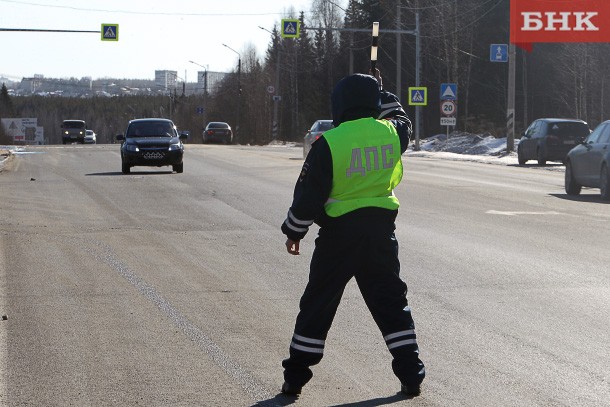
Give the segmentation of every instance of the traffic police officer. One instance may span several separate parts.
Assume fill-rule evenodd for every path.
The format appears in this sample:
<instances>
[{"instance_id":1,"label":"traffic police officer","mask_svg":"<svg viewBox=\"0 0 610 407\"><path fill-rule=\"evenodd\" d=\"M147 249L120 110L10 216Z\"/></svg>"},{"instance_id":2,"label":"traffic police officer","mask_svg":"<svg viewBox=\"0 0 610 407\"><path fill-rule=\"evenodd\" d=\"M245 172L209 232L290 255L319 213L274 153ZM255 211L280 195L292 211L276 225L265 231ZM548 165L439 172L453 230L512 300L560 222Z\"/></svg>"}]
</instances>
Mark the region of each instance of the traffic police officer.
<instances>
[{"instance_id":1,"label":"traffic police officer","mask_svg":"<svg viewBox=\"0 0 610 407\"><path fill-rule=\"evenodd\" d=\"M401 384L401 391L410 397L418 395L426 370L420 358L411 311L407 301L407 286L399 276L398 244L394 232L399 203L392 190L401 182L403 169L400 155L407 149L411 131L411 123L395 95L382 90L379 70L374 71L375 76L360 74L350 75L338 82L331 96L334 129L327 131L312 145L295 187L293 201L281 230L287 236L286 247L290 254L298 255L300 242L314 222L320 226L310 266L309 281L300 301L300 308L289 350L289 357L283 361L284 375L283 394L297 395L313 375L310 367L322 361L326 338L346 285L353 276L393 358L392 367Z\"/></svg>"}]
</instances>

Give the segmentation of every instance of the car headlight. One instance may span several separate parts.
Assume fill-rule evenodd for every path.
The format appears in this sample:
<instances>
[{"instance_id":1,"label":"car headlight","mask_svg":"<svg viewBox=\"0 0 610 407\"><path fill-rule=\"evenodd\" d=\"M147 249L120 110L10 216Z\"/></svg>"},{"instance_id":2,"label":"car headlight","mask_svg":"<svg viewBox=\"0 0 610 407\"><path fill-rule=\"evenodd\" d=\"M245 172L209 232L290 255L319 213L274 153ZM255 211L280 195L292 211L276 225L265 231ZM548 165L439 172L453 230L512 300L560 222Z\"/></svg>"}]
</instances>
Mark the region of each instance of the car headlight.
<instances>
[{"instance_id":1,"label":"car headlight","mask_svg":"<svg viewBox=\"0 0 610 407\"><path fill-rule=\"evenodd\" d=\"M181 150L181 145L179 144L171 144L169 147L169 151L174 151Z\"/></svg>"},{"instance_id":2,"label":"car headlight","mask_svg":"<svg viewBox=\"0 0 610 407\"><path fill-rule=\"evenodd\" d=\"M67 131L64 132L66 135L70 133Z\"/></svg>"},{"instance_id":3,"label":"car headlight","mask_svg":"<svg viewBox=\"0 0 610 407\"><path fill-rule=\"evenodd\" d=\"M125 146L125 150L127 151L134 152L138 152L139 150L139 149L136 145L132 144L128 144Z\"/></svg>"}]
</instances>

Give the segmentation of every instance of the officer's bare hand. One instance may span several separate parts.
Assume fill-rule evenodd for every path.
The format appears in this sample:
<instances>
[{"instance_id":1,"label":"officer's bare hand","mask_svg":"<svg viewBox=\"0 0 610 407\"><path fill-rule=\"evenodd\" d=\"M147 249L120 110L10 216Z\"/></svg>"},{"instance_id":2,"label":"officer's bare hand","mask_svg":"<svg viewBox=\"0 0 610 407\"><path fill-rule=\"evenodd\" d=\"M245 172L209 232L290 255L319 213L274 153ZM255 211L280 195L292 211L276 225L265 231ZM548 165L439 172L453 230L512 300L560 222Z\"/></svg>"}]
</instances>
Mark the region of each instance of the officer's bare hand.
<instances>
[{"instance_id":1,"label":"officer's bare hand","mask_svg":"<svg viewBox=\"0 0 610 407\"><path fill-rule=\"evenodd\" d=\"M285 243L288 253L292 254L293 255L300 255L299 248L300 241L294 241L290 239L287 239Z\"/></svg>"},{"instance_id":2,"label":"officer's bare hand","mask_svg":"<svg viewBox=\"0 0 610 407\"><path fill-rule=\"evenodd\" d=\"M369 75L374 76L377 80L379 84L380 88L383 88L382 79L381 77L380 70L376 68L372 69L369 69Z\"/></svg>"}]
</instances>

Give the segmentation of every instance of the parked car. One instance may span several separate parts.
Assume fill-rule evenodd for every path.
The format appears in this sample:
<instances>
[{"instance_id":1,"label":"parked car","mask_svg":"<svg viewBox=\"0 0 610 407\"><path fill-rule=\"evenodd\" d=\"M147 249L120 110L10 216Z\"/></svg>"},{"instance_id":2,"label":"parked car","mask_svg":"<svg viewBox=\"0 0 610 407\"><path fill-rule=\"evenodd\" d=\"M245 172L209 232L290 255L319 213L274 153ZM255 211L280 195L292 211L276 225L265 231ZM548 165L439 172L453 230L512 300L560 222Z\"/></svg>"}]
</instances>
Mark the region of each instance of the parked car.
<instances>
[{"instance_id":1,"label":"parked car","mask_svg":"<svg viewBox=\"0 0 610 407\"><path fill-rule=\"evenodd\" d=\"M567 154L577 143L577 139L582 139L591 133L587 123L581 120L573 119L542 118L533 121L522 135L517 147L518 159L519 164L523 165L529 160L537 160L539 165L545 165L547 161L560 161L564 162Z\"/></svg>"},{"instance_id":2,"label":"parked car","mask_svg":"<svg viewBox=\"0 0 610 407\"><path fill-rule=\"evenodd\" d=\"M603 122L594 129L580 144L575 147L568 153L566 161L565 180L565 190L568 195L576 195L580 194L582 186L600 189L601 198L606 201L610 201L610 120Z\"/></svg>"},{"instance_id":3,"label":"parked car","mask_svg":"<svg viewBox=\"0 0 610 407\"><path fill-rule=\"evenodd\" d=\"M316 120L313 124L309 130L306 133L304 137L303 148L303 158L306 158L311 148L312 143L320 137L326 131L334 128L332 120Z\"/></svg>"},{"instance_id":4,"label":"parked car","mask_svg":"<svg viewBox=\"0 0 610 407\"><path fill-rule=\"evenodd\" d=\"M96 144L96 133L92 130L86 130L85 132L84 143L87 144Z\"/></svg>"},{"instance_id":5,"label":"parked car","mask_svg":"<svg viewBox=\"0 0 610 407\"><path fill-rule=\"evenodd\" d=\"M233 135L232 130L228 123L222 122L209 122L205 128L203 132L203 143L216 142L227 144L231 144L233 140Z\"/></svg>"},{"instance_id":6,"label":"parked car","mask_svg":"<svg viewBox=\"0 0 610 407\"><path fill-rule=\"evenodd\" d=\"M184 149L183 140L187 139L187 134L183 132L179 134L175 125L171 120L159 118L143 118L130 121L124 134L117 135L116 139L122 142L121 149L122 173L127 174L133 166L154 166L158 167L171 165L174 172L183 173L183 159Z\"/></svg>"}]
</instances>

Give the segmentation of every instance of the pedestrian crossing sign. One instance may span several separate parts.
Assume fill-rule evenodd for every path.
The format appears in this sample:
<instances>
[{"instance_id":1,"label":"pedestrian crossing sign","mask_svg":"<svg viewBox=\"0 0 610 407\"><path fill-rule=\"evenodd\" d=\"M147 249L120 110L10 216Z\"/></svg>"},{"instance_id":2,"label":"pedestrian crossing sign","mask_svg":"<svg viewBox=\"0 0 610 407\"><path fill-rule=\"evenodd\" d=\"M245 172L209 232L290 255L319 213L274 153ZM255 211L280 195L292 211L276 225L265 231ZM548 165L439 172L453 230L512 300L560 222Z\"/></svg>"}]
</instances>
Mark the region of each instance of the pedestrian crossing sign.
<instances>
[{"instance_id":1,"label":"pedestrian crossing sign","mask_svg":"<svg viewBox=\"0 0 610 407\"><path fill-rule=\"evenodd\" d=\"M281 36L284 38L299 38L300 34L300 21L297 19L282 19L282 27Z\"/></svg>"},{"instance_id":2,"label":"pedestrian crossing sign","mask_svg":"<svg viewBox=\"0 0 610 407\"><path fill-rule=\"evenodd\" d=\"M427 106L427 87L408 87L409 95L409 105L422 106Z\"/></svg>"},{"instance_id":3,"label":"pedestrian crossing sign","mask_svg":"<svg viewBox=\"0 0 610 407\"><path fill-rule=\"evenodd\" d=\"M104 41L118 41L118 28L119 28L118 24L102 24L101 27L101 40Z\"/></svg>"}]
</instances>

